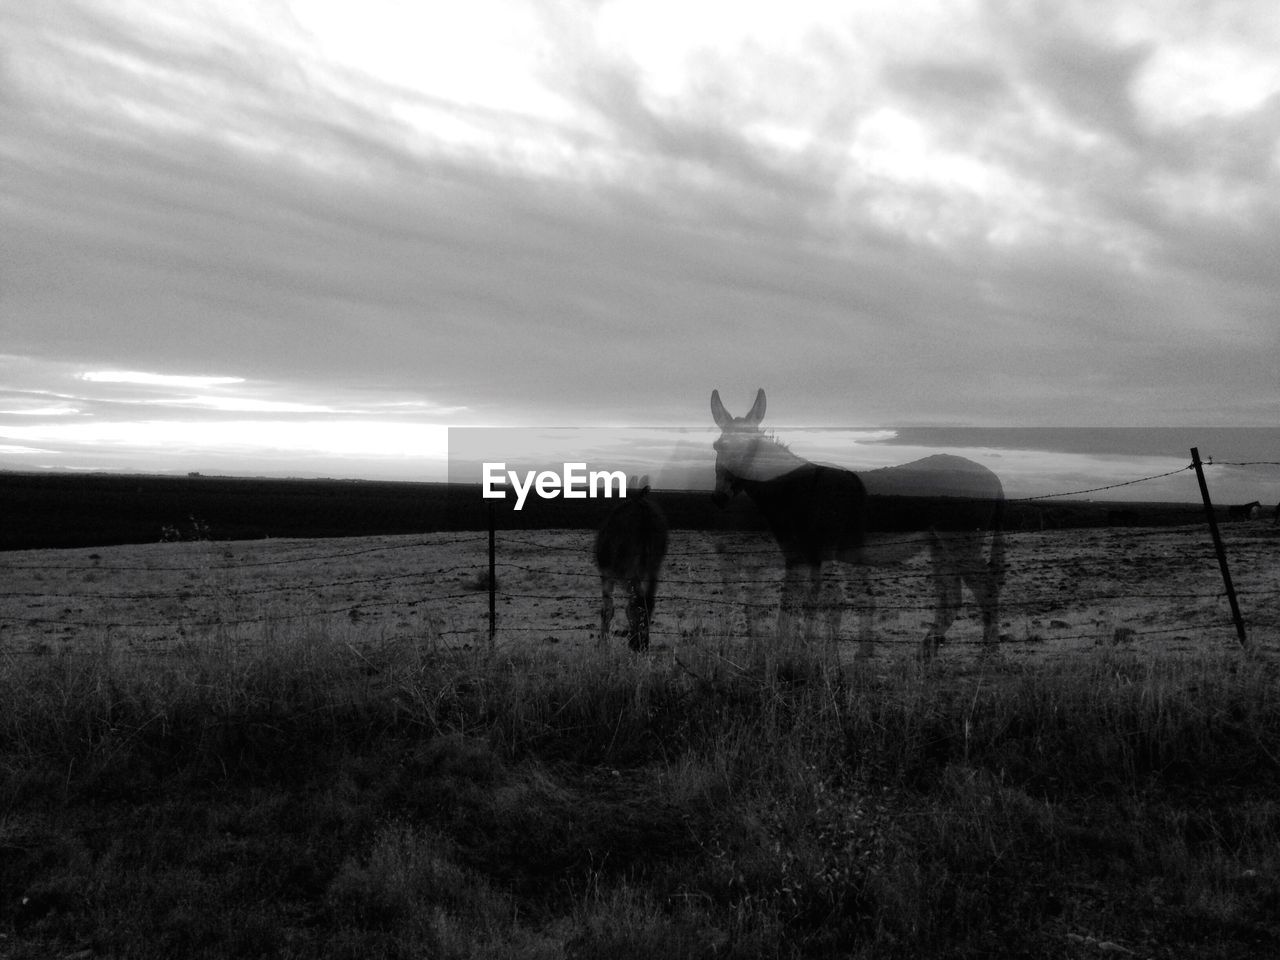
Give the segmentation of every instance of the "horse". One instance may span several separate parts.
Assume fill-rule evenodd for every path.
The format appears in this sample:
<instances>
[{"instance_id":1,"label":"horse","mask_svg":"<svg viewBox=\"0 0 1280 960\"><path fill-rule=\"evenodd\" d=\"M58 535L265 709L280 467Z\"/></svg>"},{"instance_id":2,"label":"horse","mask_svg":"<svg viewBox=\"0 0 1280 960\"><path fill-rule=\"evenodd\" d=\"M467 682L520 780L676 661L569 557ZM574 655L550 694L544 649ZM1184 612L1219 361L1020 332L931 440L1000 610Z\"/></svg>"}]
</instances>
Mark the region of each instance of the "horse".
<instances>
[{"instance_id":1,"label":"horse","mask_svg":"<svg viewBox=\"0 0 1280 960\"><path fill-rule=\"evenodd\" d=\"M638 493L628 496L607 515L595 538L594 557L600 574L602 598L599 644L606 642L614 613L613 592L616 583L621 581L627 584L630 596L627 606L629 648L637 652L647 650L649 643L649 628L655 604L658 575L668 546L668 525L663 512L650 496L646 476L638 485Z\"/></svg>"},{"instance_id":2,"label":"horse","mask_svg":"<svg viewBox=\"0 0 1280 960\"><path fill-rule=\"evenodd\" d=\"M919 658L932 660L958 612L966 583L981 609L984 651L994 655L999 643L999 595L1004 579L1003 517L1004 497L1000 479L983 465L954 455L935 455L903 465L858 474L839 467L815 464L797 455L759 427L766 408L765 391L759 389L752 409L742 418L729 414L715 389L710 397L713 419L722 432L712 447L716 451L714 500L723 507L735 493L745 492L761 511L783 555L784 573L777 629L780 640L791 636L793 615L800 613L802 633L808 634L808 619L819 609L826 611L828 642L837 642L844 590L832 567L837 567L863 588L858 658L874 654L872 627L874 608L868 569L902 562L928 548L936 601L933 620L921 642ZM989 558L982 558L982 540L990 536Z\"/></svg>"},{"instance_id":3,"label":"horse","mask_svg":"<svg viewBox=\"0 0 1280 960\"><path fill-rule=\"evenodd\" d=\"M1228 520L1235 521L1251 520L1259 517L1261 510L1261 506L1259 501L1254 501L1246 504L1236 505L1232 505L1228 507Z\"/></svg>"}]
</instances>

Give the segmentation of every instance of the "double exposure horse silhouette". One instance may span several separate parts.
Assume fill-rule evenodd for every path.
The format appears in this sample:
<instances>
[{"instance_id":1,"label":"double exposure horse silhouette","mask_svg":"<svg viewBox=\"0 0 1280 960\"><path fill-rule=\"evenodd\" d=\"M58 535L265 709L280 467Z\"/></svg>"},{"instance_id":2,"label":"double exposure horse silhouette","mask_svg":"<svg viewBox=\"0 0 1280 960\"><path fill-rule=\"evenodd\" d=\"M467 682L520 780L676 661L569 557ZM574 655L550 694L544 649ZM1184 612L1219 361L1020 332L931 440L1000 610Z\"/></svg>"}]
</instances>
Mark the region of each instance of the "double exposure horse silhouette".
<instances>
[{"instance_id":1,"label":"double exposure horse silhouette","mask_svg":"<svg viewBox=\"0 0 1280 960\"><path fill-rule=\"evenodd\" d=\"M631 487L637 492L631 493L608 514L598 532L594 543L594 556L600 573L602 597L599 643L606 642L614 613L613 590L619 581L626 584L629 595L627 606L628 644L632 650L642 651L648 648L650 624L655 604L659 571L667 550L668 526L663 512L650 496L647 476Z\"/></svg>"},{"instance_id":2,"label":"double exposure horse silhouette","mask_svg":"<svg viewBox=\"0 0 1280 960\"><path fill-rule=\"evenodd\" d=\"M812 635L814 616L825 614L827 639L833 645L838 638L847 582L861 591L858 656L872 655L874 605L870 569L900 563L923 550L929 550L935 599L933 620L921 642L920 657L932 659L962 605L962 583L969 587L981 611L984 650L995 652L999 639L999 596L1005 571L1001 522L1005 503L1001 482L993 472L973 461L953 455L935 455L903 465L856 474L846 469L811 463L759 428L767 402L762 388L747 415L735 418L725 409L716 390L711 395L712 416L722 432L713 445L716 452L714 499L723 506L736 493L745 492L763 515L783 555L784 571L777 626L779 639ZM986 558L981 554L985 539L991 544Z\"/></svg>"}]
</instances>

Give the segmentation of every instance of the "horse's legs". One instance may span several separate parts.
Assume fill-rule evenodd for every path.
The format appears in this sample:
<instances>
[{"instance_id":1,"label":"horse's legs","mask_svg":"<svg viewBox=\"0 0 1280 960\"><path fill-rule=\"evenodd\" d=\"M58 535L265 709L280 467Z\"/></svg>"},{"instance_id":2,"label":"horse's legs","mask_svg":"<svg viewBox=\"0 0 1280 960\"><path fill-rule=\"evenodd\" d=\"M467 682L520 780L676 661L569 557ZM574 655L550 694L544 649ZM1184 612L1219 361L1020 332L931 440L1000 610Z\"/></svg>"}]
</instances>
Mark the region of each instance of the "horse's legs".
<instances>
[{"instance_id":1,"label":"horse's legs","mask_svg":"<svg viewBox=\"0 0 1280 960\"><path fill-rule=\"evenodd\" d=\"M645 599L646 624L651 623L653 614L656 604L656 591L658 583L656 575L651 575L646 581Z\"/></svg>"},{"instance_id":2,"label":"horse's legs","mask_svg":"<svg viewBox=\"0 0 1280 960\"><path fill-rule=\"evenodd\" d=\"M984 648L989 652L996 651L999 640L999 593L1001 585L1000 573L990 568L978 558L979 564L964 571L964 581L973 593L981 612Z\"/></svg>"},{"instance_id":3,"label":"horse's legs","mask_svg":"<svg viewBox=\"0 0 1280 960\"><path fill-rule=\"evenodd\" d=\"M938 645L945 639L946 632L954 621L961 603L961 575L957 556L944 543L936 542L931 547L931 562L935 593L935 608L934 619L922 641L920 655L923 660L932 659L936 654Z\"/></svg>"},{"instance_id":4,"label":"horse's legs","mask_svg":"<svg viewBox=\"0 0 1280 960\"><path fill-rule=\"evenodd\" d=\"M644 615L645 607L640 580L636 578L628 581L628 586L630 595L627 606L628 630L628 646L635 651L643 650L647 645L647 623Z\"/></svg>"},{"instance_id":5,"label":"horse's legs","mask_svg":"<svg viewBox=\"0 0 1280 960\"><path fill-rule=\"evenodd\" d=\"M784 569L777 624L777 639L779 643L789 642L792 638L794 616L799 613L803 629L805 599L802 593L802 580L806 565L798 561L787 560Z\"/></svg>"},{"instance_id":6,"label":"horse's legs","mask_svg":"<svg viewBox=\"0 0 1280 960\"><path fill-rule=\"evenodd\" d=\"M845 599L844 579L846 575L844 563L828 562L822 574L819 601L819 605L824 613L826 642L831 653L838 661L838 643Z\"/></svg>"},{"instance_id":7,"label":"horse's legs","mask_svg":"<svg viewBox=\"0 0 1280 960\"><path fill-rule=\"evenodd\" d=\"M798 637L800 641L807 644L815 638L818 610L821 600L823 577L822 563L807 566L806 576L802 583L803 596L800 607L801 611L801 626Z\"/></svg>"},{"instance_id":8,"label":"horse's legs","mask_svg":"<svg viewBox=\"0 0 1280 960\"><path fill-rule=\"evenodd\" d=\"M858 645L854 659L865 660L875 656L874 623L876 603L874 588L866 566L859 564L852 569L853 589L858 610Z\"/></svg>"},{"instance_id":9,"label":"horse's legs","mask_svg":"<svg viewBox=\"0 0 1280 960\"><path fill-rule=\"evenodd\" d=\"M648 649L652 616L656 601L657 577L648 577L644 582L643 591L639 580L633 582L634 591L629 608L629 619L631 623L631 635L630 643L633 650L642 651Z\"/></svg>"},{"instance_id":10,"label":"horse's legs","mask_svg":"<svg viewBox=\"0 0 1280 960\"><path fill-rule=\"evenodd\" d=\"M614 603L612 595L615 583L614 579L608 576L601 576L602 601L601 608L601 622L598 645L603 645L607 639L614 612Z\"/></svg>"}]
</instances>

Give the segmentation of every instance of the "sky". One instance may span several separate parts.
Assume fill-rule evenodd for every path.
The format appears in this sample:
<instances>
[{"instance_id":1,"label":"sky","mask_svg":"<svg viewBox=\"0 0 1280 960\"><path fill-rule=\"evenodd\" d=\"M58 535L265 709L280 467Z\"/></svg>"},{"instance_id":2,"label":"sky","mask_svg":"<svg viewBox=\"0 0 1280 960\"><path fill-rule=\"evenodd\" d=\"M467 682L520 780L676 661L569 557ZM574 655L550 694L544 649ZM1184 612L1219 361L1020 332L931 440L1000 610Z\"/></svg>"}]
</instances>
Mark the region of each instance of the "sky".
<instances>
[{"instance_id":1,"label":"sky","mask_svg":"<svg viewBox=\"0 0 1280 960\"><path fill-rule=\"evenodd\" d=\"M457 3L122 0L0 0L0 470L74 469L439 479L449 426L711 427L710 390L741 414L765 386L775 427L1280 427L1280 9L1271 0L1211 2L697 2L693 0L473 0ZM1164 465L1133 458L1111 473Z\"/></svg>"}]
</instances>

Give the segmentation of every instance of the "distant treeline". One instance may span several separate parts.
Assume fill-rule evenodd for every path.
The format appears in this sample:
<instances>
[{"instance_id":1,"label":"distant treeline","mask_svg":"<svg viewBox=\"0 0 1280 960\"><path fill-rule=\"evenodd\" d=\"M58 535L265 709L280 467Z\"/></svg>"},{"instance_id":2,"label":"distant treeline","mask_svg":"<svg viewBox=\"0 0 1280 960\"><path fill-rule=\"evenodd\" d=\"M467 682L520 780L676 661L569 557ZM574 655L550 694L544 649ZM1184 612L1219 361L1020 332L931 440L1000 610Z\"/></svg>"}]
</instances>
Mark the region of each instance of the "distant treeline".
<instances>
[{"instance_id":1,"label":"distant treeline","mask_svg":"<svg viewBox=\"0 0 1280 960\"><path fill-rule=\"evenodd\" d=\"M190 476L0 473L0 550L102 546L179 539L309 538L488 529L491 504L498 529L596 528L615 500L528 499L519 513L509 503L482 500L479 485L339 480L250 479ZM1092 526L1143 526L1197 523L1204 513L1195 504L1090 502L1086 501L1009 501L1003 524L1012 531ZM725 511L715 508L707 491L654 491L673 528L703 530L762 530L761 518L745 496L737 497ZM903 512L917 509L909 500L890 498L873 503L878 528L895 529ZM946 510L935 502L929 509Z\"/></svg>"}]
</instances>

